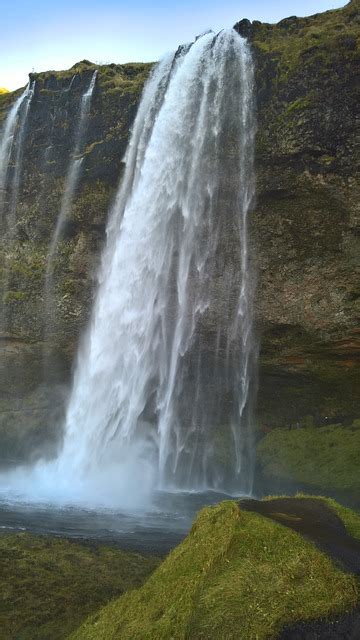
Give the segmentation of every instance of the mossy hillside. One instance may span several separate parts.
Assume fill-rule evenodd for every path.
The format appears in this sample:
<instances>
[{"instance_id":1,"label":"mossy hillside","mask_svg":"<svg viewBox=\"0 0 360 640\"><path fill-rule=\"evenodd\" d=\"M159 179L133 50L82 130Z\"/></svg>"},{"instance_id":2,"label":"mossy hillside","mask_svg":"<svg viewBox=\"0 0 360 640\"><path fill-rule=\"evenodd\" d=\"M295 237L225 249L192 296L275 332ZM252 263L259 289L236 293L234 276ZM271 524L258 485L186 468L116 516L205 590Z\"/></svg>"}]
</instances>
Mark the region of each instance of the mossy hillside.
<instances>
[{"instance_id":1,"label":"mossy hillside","mask_svg":"<svg viewBox=\"0 0 360 640\"><path fill-rule=\"evenodd\" d=\"M275 429L265 436L259 443L257 447L257 457L258 463L265 477L273 479L305 484L322 489L344 490L358 495L360 490L360 427L344 427L340 425L328 425L330 426L304 428L288 430L282 429Z\"/></svg>"},{"instance_id":2,"label":"mossy hillside","mask_svg":"<svg viewBox=\"0 0 360 640\"><path fill-rule=\"evenodd\" d=\"M127 590L139 586L158 564L157 559L124 552L119 549L92 544L84 544L66 540L46 537L37 537L27 534L8 535L2 534L0 538L1 592L0 617L1 640L63 640L90 614L103 604Z\"/></svg>"},{"instance_id":3,"label":"mossy hillside","mask_svg":"<svg viewBox=\"0 0 360 640\"><path fill-rule=\"evenodd\" d=\"M351 609L358 601L359 593L355 579L336 568L330 559L295 532L254 513L240 511L237 503L230 501L201 511L185 541L174 550L142 587L109 604L88 620L71 636L71 640L141 640L180 640L202 638L229 640L237 638L252 639L274 638L282 626L293 621L317 618Z\"/></svg>"},{"instance_id":4,"label":"mossy hillside","mask_svg":"<svg viewBox=\"0 0 360 640\"><path fill-rule=\"evenodd\" d=\"M270 52L273 57L278 59L281 66L281 72L280 81L285 82L298 65L302 64L311 58L313 64L331 66L343 56L345 51L349 61L358 58L359 34L359 0L352 0L344 8L332 10L304 18L291 17L283 19L276 25L254 22L253 27L253 35L252 40L255 46L264 52Z\"/></svg>"},{"instance_id":5,"label":"mossy hillside","mask_svg":"<svg viewBox=\"0 0 360 640\"><path fill-rule=\"evenodd\" d=\"M96 70L98 73L98 82L101 87L109 90L123 87L124 93L132 92L135 90L141 89L154 63L140 63L110 64L100 64L85 60L73 64L71 68L59 71L50 70L45 72L30 74L32 79L39 83L40 91L60 91L68 88L66 83L73 80L73 86L77 76L91 76Z\"/></svg>"}]
</instances>

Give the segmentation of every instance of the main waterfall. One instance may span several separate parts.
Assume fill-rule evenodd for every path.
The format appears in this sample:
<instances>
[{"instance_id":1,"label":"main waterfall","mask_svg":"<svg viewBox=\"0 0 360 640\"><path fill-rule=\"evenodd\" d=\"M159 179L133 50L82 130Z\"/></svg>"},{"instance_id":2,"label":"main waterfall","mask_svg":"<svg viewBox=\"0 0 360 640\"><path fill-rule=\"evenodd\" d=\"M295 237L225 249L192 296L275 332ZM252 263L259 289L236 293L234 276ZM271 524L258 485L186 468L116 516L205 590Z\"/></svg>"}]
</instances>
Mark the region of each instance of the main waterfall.
<instances>
[{"instance_id":1,"label":"main waterfall","mask_svg":"<svg viewBox=\"0 0 360 640\"><path fill-rule=\"evenodd\" d=\"M145 88L126 157L126 171L108 227L108 242L103 258L98 292L88 333L81 348L67 414L64 446L58 462L58 471L75 485L102 482L105 474L112 485L126 481L125 486L153 482L160 488L201 490L209 488L251 491L252 469L251 400L255 356L252 326L252 300L247 229L247 218L254 191L253 160L254 129L252 60L247 43L233 30L225 30L216 35L209 33L158 64Z\"/></svg>"}]
</instances>

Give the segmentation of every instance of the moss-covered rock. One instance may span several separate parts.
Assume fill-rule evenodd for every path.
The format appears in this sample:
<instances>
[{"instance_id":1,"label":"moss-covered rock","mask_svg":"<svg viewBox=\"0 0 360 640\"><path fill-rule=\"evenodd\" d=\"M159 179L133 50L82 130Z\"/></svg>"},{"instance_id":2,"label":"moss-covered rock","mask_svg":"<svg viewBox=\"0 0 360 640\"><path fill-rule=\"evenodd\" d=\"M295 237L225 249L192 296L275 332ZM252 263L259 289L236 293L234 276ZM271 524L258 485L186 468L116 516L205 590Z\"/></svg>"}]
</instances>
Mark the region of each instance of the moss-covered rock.
<instances>
[{"instance_id":1,"label":"moss-covered rock","mask_svg":"<svg viewBox=\"0 0 360 640\"><path fill-rule=\"evenodd\" d=\"M293 531L257 514L242 511L235 502L226 502L201 511L185 541L173 551L142 587L109 604L92 617L71 636L72 640L108 640L115 639L148 640L173 639L178 640L207 638L229 640L241 637L245 640L275 637L283 625L299 619L306 620L349 610L357 603L359 596L358 585L353 577L344 573L327 557L309 542Z\"/></svg>"},{"instance_id":2,"label":"moss-covered rock","mask_svg":"<svg viewBox=\"0 0 360 640\"><path fill-rule=\"evenodd\" d=\"M36 537L29 534L18 534L14 535L2 534L0 538L1 594L0 614L1 640L63 640L92 612L112 598L117 597L125 591L139 586L158 564L158 559L121 551L115 547L108 547L94 543L81 543L60 539L45 537Z\"/></svg>"},{"instance_id":3,"label":"moss-covered rock","mask_svg":"<svg viewBox=\"0 0 360 640\"><path fill-rule=\"evenodd\" d=\"M331 425L319 427L302 427L289 430L283 429L275 429L268 434L258 443L257 450L258 463L265 478L278 482L291 483L312 486L322 490L333 491L345 491L355 496L360 496L360 429L356 426Z\"/></svg>"},{"instance_id":4,"label":"moss-covered rock","mask_svg":"<svg viewBox=\"0 0 360 640\"><path fill-rule=\"evenodd\" d=\"M250 223L253 250L258 268L256 307L257 324L262 343L260 359L259 412L261 420L278 424L312 414L355 417L359 412L359 394L353 391L360 381L358 357L359 339L357 320L359 309L359 278L353 277L359 268L359 166L360 146L356 131L360 56L360 0L352 0L344 8L304 18L291 17L274 25L243 21L235 27L251 40L255 57L258 124L256 145L257 201Z\"/></svg>"}]
</instances>

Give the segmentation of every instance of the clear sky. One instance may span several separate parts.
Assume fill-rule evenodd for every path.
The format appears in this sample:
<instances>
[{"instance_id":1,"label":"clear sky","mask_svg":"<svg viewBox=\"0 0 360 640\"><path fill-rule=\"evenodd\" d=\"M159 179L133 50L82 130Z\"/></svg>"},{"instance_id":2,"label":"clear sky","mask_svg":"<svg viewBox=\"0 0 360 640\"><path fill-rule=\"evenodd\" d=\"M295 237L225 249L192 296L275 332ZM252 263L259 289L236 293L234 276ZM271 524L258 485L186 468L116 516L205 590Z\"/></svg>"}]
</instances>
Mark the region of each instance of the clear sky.
<instances>
[{"instance_id":1,"label":"clear sky","mask_svg":"<svg viewBox=\"0 0 360 640\"><path fill-rule=\"evenodd\" d=\"M27 73L33 70L38 72L50 69L65 69L82 59L88 59L96 63L140 61L152 61L158 59L165 52L176 48L178 44L191 41L198 34L210 28L217 30L231 26L244 17L273 23L290 15L303 16L346 5L346 0L221 0L151 0L57 0L1 0L0 85L11 90L27 84Z\"/></svg>"}]
</instances>

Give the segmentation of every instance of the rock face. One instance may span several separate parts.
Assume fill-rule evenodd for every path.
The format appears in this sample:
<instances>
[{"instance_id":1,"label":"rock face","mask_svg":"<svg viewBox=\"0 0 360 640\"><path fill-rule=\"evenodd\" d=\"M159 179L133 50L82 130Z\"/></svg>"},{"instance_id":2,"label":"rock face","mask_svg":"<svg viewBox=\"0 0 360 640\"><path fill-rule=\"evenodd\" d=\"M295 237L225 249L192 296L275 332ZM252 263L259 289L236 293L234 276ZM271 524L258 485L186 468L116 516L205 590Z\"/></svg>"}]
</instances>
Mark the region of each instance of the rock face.
<instances>
[{"instance_id":1,"label":"rock face","mask_svg":"<svg viewBox=\"0 0 360 640\"><path fill-rule=\"evenodd\" d=\"M288 18L275 26L243 20L234 27L252 42L256 71L258 135L256 152L257 198L251 218L252 257L257 275L256 324L261 343L259 393L259 425L275 425L302 419L309 414L320 420L324 416L355 418L360 412L355 390L359 377L356 358L359 348L356 320L359 293L356 273L359 257L358 233L359 195L358 179L360 154L358 133L357 82L359 71L359 0L353 0L343 9L305 18ZM65 391L68 386L79 337L88 320L95 287L95 276L105 233L106 218L122 171L122 160L144 81L150 70L150 64L107 65L99 67L85 146L82 175L54 262L54 322L49 322L44 311L44 287L48 249L59 212L60 202L73 143L79 103L96 66L84 60L69 71L31 74L35 89L26 131L21 188L16 213L16 235L3 234L0 246L1 286L6 290L0 340L1 371L0 376L0 430L5 436L5 457L23 456L14 427L18 415L25 416L23 430L46 431L50 399L51 411L60 416ZM0 95L0 125L17 94ZM41 428L35 406L43 417ZM44 370L44 352L49 364Z\"/></svg>"},{"instance_id":2,"label":"rock face","mask_svg":"<svg viewBox=\"0 0 360 640\"><path fill-rule=\"evenodd\" d=\"M358 357L360 344L357 323L359 308L359 178L360 143L358 102L360 17L358 0L353 0L343 9L304 18L288 18L275 25L241 22L234 28L252 40L257 68L256 80L258 112L257 161L257 202L252 218L253 254L257 262L258 280L256 311L261 340L259 408L263 424L294 422L311 413L317 421L323 416L347 416L359 412L359 396L355 389L359 381Z\"/></svg>"}]
</instances>

